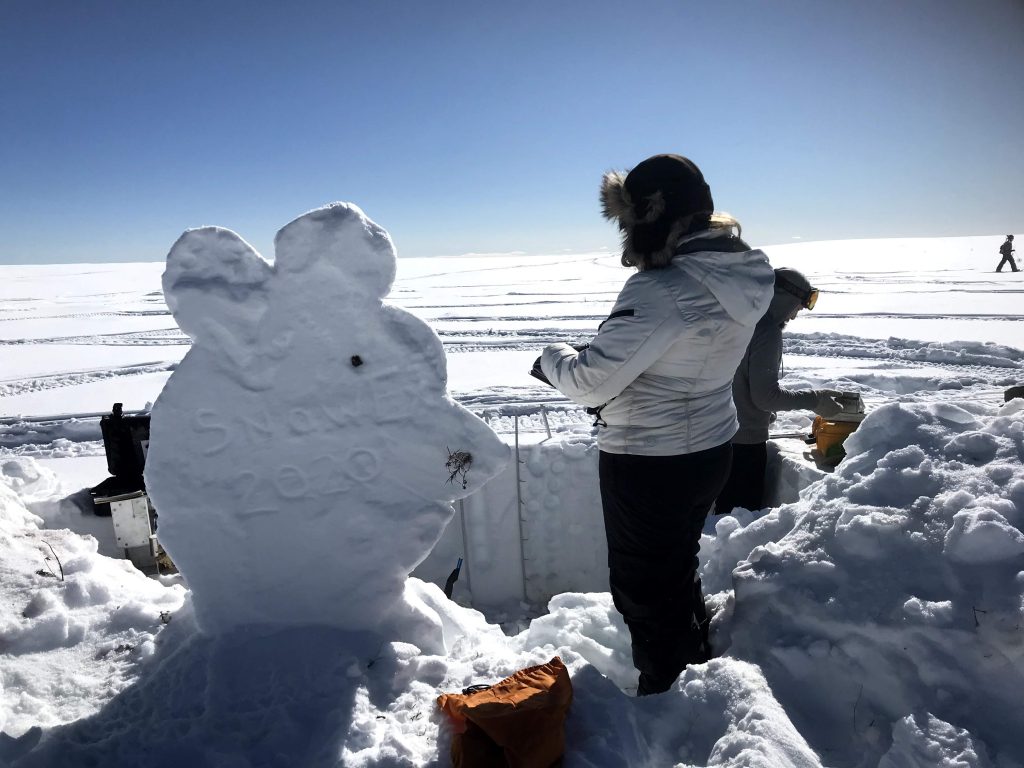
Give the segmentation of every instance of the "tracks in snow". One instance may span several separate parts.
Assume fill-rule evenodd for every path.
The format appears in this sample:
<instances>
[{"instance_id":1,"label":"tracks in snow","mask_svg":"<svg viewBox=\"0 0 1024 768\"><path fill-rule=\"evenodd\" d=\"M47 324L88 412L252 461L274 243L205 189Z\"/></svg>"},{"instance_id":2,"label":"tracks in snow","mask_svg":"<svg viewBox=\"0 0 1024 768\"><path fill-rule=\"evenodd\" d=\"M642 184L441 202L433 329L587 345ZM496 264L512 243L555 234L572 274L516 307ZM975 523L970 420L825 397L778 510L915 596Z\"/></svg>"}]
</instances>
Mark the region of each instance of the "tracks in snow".
<instances>
[{"instance_id":1,"label":"tracks in snow","mask_svg":"<svg viewBox=\"0 0 1024 768\"><path fill-rule=\"evenodd\" d=\"M6 381L0 381L0 409L3 404L2 398L20 394L80 385L94 382L153 373L160 373L172 371L177 367L177 363L163 361L110 368L53 374Z\"/></svg>"},{"instance_id":2,"label":"tracks in snow","mask_svg":"<svg viewBox=\"0 0 1024 768\"><path fill-rule=\"evenodd\" d=\"M901 339L873 340L835 334L788 334L783 345L786 357L824 357L840 366L842 359L862 363L842 377L862 391L871 408L895 401L986 399L1000 402L1004 387L1024 381L1024 351L993 344L922 343ZM518 420L520 432L587 430L593 420L582 409L551 388L527 383L520 386L503 386L453 392L453 398L485 420L497 433L512 433ZM587 341L593 334L560 326L556 322L537 328L505 329L439 329L446 351L451 354L489 352L539 353L545 344L555 341ZM94 452L97 429L83 429L83 423L99 422L95 414L63 414L29 430L16 420L0 418L0 456L23 452L27 444L36 455L51 455L66 450L69 443L80 445L79 450ZM113 379L173 371L177 361L153 362L0 381L0 411L5 397ZM148 345L189 344L189 339L176 329L27 341L23 343L139 344ZM820 382L837 381L835 372L831 366L801 368L800 375ZM896 369L917 369L922 374L902 375Z\"/></svg>"},{"instance_id":3,"label":"tracks in snow","mask_svg":"<svg viewBox=\"0 0 1024 768\"><path fill-rule=\"evenodd\" d=\"M23 339L0 339L0 345L18 346L29 345L74 345L97 346L165 346L190 345L191 341L179 328L173 328L106 334L77 335Z\"/></svg>"}]
</instances>

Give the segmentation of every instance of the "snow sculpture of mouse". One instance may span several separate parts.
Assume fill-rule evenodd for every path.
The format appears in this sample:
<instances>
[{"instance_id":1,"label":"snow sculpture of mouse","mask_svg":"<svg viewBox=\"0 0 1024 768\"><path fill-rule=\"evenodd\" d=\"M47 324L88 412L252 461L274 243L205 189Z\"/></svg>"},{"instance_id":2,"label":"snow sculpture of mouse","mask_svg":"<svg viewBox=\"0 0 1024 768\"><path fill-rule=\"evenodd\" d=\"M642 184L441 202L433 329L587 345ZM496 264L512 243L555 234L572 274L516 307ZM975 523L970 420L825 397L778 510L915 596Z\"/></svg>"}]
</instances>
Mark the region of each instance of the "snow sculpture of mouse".
<instances>
[{"instance_id":1,"label":"snow sculpture of mouse","mask_svg":"<svg viewBox=\"0 0 1024 768\"><path fill-rule=\"evenodd\" d=\"M473 492L503 467L509 450L484 423L446 396L446 363L441 342L424 321L382 301L395 277L396 259L391 237L352 204L336 203L298 217L276 234L276 262L271 266L234 232L212 226L186 231L170 250L163 279L165 299L180 327L193 339L193 346L168 381L153 408L145 482L158 513L158 537L190 585L200 629L213 634L252 625L291 626L313 624L370 630L408 621L418 601L403 592L407 575L429 552L453 513L449 502Z\"/></svg>"}]
</instances>

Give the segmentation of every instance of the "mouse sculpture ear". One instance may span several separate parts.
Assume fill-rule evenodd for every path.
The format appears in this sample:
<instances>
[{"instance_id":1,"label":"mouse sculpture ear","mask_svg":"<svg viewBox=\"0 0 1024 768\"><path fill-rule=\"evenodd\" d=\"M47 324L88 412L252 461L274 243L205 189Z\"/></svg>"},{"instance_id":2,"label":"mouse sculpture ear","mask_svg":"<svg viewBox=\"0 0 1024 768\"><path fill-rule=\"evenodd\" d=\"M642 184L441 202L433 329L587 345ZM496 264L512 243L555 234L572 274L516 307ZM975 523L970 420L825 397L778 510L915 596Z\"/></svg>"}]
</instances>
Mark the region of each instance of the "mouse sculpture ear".
<instances>
[{"instance_id":1,"label":"mouse sculpture ear","mask_svg":"<svg viewBox=\"0 0 1024 768\"><path fill-rule=\"evenodd\" d=\"M205 227L186 231L171 248L162 279L164 298L179 327L199 345L216 346L250 336L266 308L266 282L274 270L252 247L234 232L218 227Z\"/></svg>"},{"instance_id":2,"label":"mouse sculpture ear","mask_svg":"<svg viewBox=\"0 0 1024 768\"><path fill-rule=\"evenodd\" d=\"M294 275L315 269L316 280L337 279L344 287L346 292L360 294L377 299L385 297L391 289L396 274L396 255L394 246L388 233L372 221L355 204L339 202L314 210L299 217L280 230L275 239L276 255L275 268L283 275Z\"/></svg>"}]
</instances>

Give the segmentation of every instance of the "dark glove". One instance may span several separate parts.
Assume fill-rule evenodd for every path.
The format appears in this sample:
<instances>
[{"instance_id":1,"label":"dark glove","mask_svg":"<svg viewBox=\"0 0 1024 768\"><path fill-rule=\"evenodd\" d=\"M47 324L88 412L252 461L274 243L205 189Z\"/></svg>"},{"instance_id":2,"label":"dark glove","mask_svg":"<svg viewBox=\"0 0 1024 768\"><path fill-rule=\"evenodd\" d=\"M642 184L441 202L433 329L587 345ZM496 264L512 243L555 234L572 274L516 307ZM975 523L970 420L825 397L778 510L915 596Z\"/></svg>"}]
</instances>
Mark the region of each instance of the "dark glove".
<instances>
[{"instance_id":1,"label":"dark glove","mask_svg":"<svg viewBox=\"0 0 1024 768\"><path fill-rule=\"evenodd\" d=\"M529 373L532 376L550 386L554 386L543 372L541 365L541 357L538 357ZM583 344L576 344L570 345L577 353L581 352L589 348L589 343L585 343Z\"/></svg>"},{"instance_id":2,"label":"dark glove","mask_svg":"<svg viewBox=\"0 0 1024 768\"><path fill-rule=\"evenodd\" d=\"M539 356L536 360L532 368L529 372L530 375L550 386L553 386L550 381L543 372L541 365L541 357Z\"/></svg>"},{"instance_id":3,"label":"dark glove","mask_svg":"<svg viewBox=\"0 0 1024 768\"><path fill-rule=\"evenodd\" d=\"M837 400L843 393L839 391L827 389L815 390L817 401L813 409L815 413L825 418L829 418L835 416L843 411L843 405Z\"/></svg>"}]
</instances>

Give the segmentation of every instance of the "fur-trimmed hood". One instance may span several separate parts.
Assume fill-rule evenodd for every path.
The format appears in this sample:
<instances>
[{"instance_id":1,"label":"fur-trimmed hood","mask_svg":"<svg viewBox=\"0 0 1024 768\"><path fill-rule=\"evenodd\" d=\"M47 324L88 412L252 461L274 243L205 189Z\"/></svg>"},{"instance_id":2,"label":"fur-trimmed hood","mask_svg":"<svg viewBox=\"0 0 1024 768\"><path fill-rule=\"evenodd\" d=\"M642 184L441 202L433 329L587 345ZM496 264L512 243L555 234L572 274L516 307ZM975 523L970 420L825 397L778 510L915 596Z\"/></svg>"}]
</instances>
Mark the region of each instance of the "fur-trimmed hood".
<instances>
[{"instance_id":1,"label":"fur-trimmed hood","mask_svg":"<svg viewBox=\"0 0 1024 768\"><path fill-rule=\"evenodd\" d=\"M691 161L679 155L657 155L643 161L629 172L609 171L602 178L600 197L603 215L610 220L616 221L623 235L622 263L642 270L666 266L671 259L675 244L682 236L708 227L714 204L710 189L697 166Z\"/></svg>"},{"instance_id":2,"label":"fur-trimmed hood","mask_svg":"<svg viewBox=\"0 0 1024 768\"><path fill-rule=\"evenodd\" d=\"M606 219L618 222L620 229L630 228L639 223L651 223L661 215L665 207L664 195L658 189L646 198L647 211L643 217L638 217L634 209L634 202L625 184L628 173L620 171L608 171L603 176L600 193L603 214Z\"/></svg>"}]
</instances>

